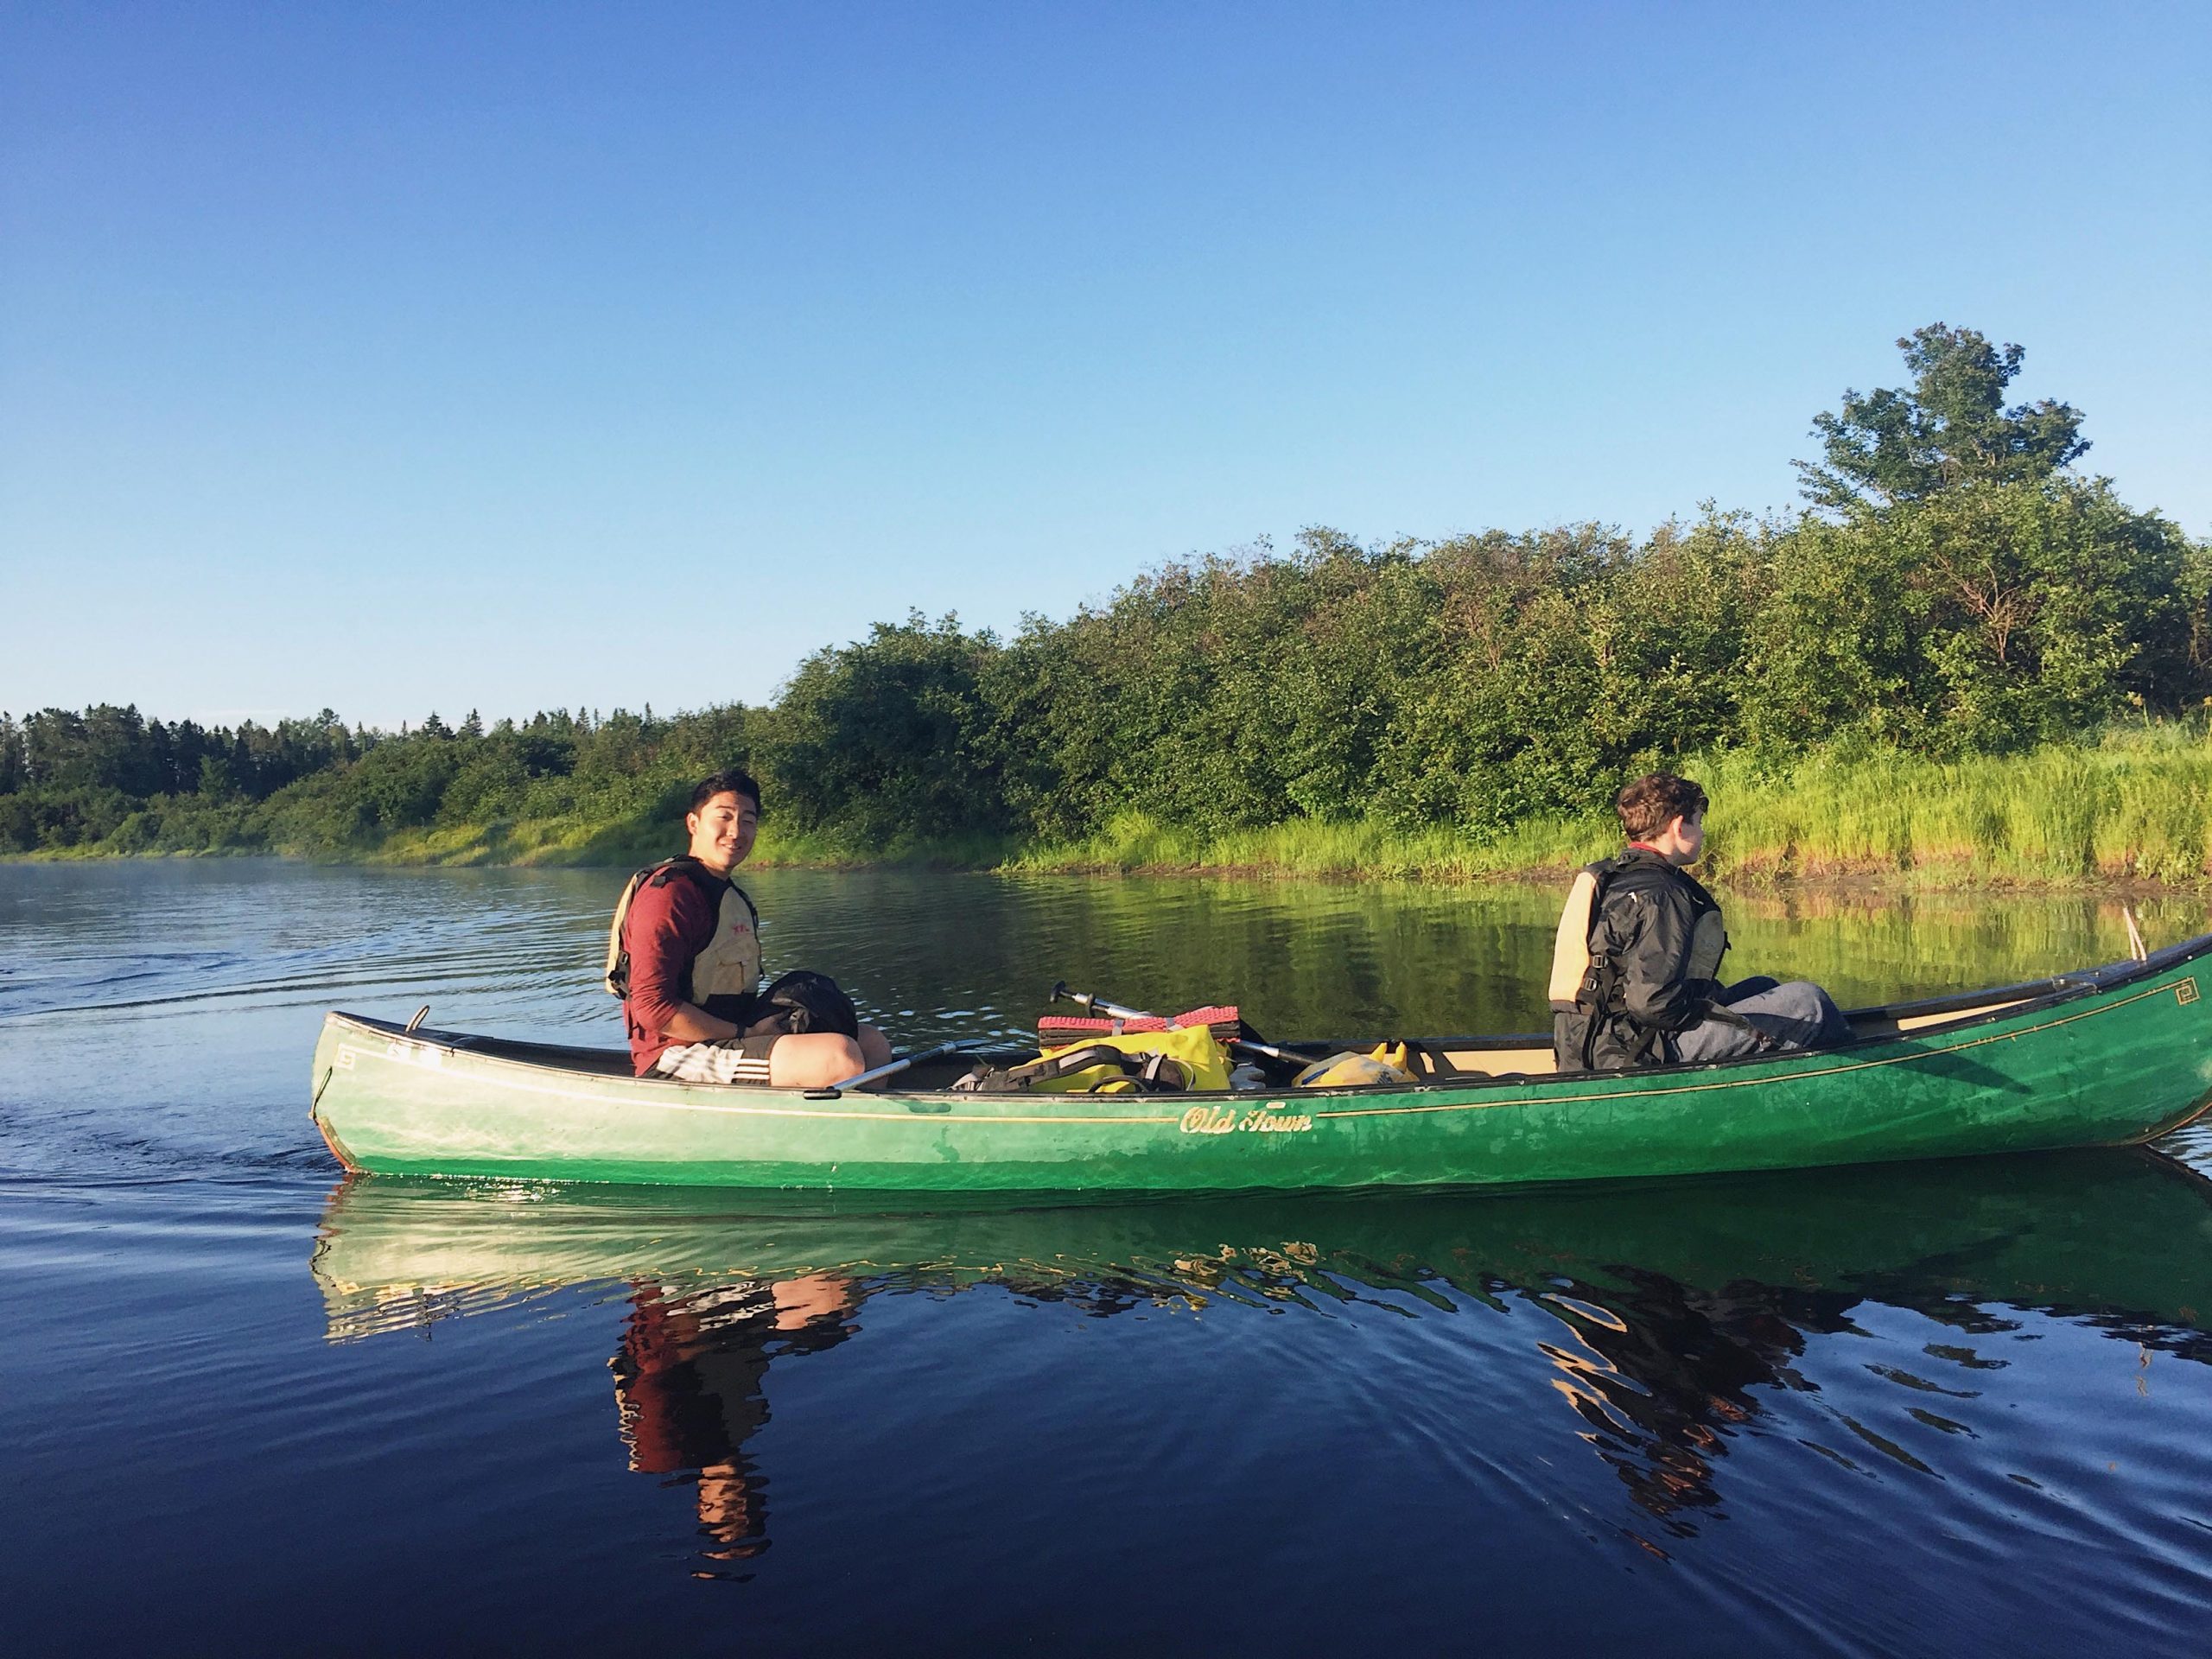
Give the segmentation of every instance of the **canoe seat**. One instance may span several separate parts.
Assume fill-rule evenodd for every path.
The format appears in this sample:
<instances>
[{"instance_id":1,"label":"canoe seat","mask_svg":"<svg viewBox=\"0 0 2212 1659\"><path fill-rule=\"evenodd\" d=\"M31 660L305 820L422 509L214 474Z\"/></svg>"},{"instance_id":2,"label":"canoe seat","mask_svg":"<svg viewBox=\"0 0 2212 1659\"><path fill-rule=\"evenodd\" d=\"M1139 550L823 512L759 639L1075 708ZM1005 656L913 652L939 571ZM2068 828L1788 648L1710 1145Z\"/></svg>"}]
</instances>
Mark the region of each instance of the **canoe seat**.
<instances>
[{"instance_id":1,"label":"canoe seat","mask_svg":"<svg viewBox=\"0 0 2212 1659\"><path fill-rule=\"evenodd\" d=\"M1850 1020L1855 1037L1862 1038L1903 1034L1954 1024L2016 1007L2033 999L2024 995L1910 1014L1896 1014L1886 1009L1876 1009L1853 1014Z\"/></svg>"},{"instance_id":2,"label":"canoe seat","mask_svg":"<svg viewBox=\"0 0 2212 1659\"><path fill-rule=\"evenodd\" d=\"M1424 1053L1423 1058L1445 1063L1434 1067L1431 1074L1442 1078L1452 1076L1500 1076L1508 1074L1548 1075L1556 1071L1555 1056L1550 1046L1504 1048L1469 1048L1447 1050L1440 1054Z\"/></svg>"}]
</instances>

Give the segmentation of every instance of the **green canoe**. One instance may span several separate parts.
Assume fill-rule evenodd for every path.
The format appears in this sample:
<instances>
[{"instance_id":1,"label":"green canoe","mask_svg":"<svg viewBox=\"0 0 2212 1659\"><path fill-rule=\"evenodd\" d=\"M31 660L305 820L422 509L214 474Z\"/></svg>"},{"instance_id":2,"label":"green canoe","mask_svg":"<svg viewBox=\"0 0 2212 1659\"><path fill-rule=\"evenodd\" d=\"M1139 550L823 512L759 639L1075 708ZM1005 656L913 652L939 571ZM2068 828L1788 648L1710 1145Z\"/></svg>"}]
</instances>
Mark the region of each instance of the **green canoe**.
<instances>
[{"instance_id":1,"label":"green canoe","mask_svg":"<svg viewBox=\"0 0 2212 1659\"><path fill-rule=\"evenodd\" d=\"M329 1014L313 1058L313 1119L346 1168L385 1173L823 1190L1046 1192L1239 1190L1552 1182L1816 1166L2023 1150L2135 1144L2180 1128L2212 1103L2212 1007L2199 994L2212 935L2132 962L1978 993L1853 1013L1854 1042L1827 1051L1613 1074L1556 1073L1541 1038L1435 1039L1415 1045L1418 1082L1382 1087L1190 1095L983 1095L948 1090L964 1058L915 1068L887 1092L780 1091L632 1077L626 1052L505 1040ZM1291 1045L1319 1056L1342 1045Z\"/></svg>"}]
</instances>

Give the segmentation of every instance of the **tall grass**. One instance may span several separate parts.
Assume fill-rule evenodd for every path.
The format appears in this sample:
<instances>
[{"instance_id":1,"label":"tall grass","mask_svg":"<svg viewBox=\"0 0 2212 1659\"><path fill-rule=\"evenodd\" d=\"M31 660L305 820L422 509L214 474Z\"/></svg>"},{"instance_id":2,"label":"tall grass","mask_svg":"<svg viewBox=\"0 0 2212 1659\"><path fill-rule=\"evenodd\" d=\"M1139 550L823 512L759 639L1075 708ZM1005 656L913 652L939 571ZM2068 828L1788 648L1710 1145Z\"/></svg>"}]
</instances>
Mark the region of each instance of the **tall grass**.
<instances>
[{"instance_id":1,"label":"tall grass","mask_svg":"<svg viewBox=\"0 0 2212 1659\"><path fill-rule=\"evenodd\" d=\"M1331 821L1304 819L1211 836L1160 823L1146 814L1133 812L1117 817L1102 834L1075 843L1025 848L1001 868L1026 872L1205 871L1321 877L1378 877L1452 881L1507 875L1590 860L1611 849L1619 837L1593 820L1541 820L1525 823L1503 837L1483 841L1446 828L1402 833L1370 820Z\"/></svg>"},{"instance_id":2,"label":"tall grass","mask_svg":"<svg viewBox=\"0 0 2212 1659\"><path fill-rule=\"evenodd\" d=\"M2094 741L1947 763L1895 754L1821 755L1778 769L1733 753L1682 764L1713 796L1705 874L1740 883L1804 877L1878 876L1925 888L2013 884L2069 887L2133 880L2183 887L2206 886L2212 836L2212 744L2200 728L2175 724L2117 731ZM1445 830L1399 833L1370 821L1302 821L1206 837L1130 812L1083 842L1025 849L1007 868L1035 871L1231 870L1313 876L1376 876L1456 880L1562 869L1604 855L1619 842L1611 815L1529 820L1488 840Z\"/></svg>"},{"instance_id":3,"label":"tall grass","mask_svg":"<svg viewBox=\"0 0 2212 1659\"><path fill-rule=\"evenodd\" d=\"M2208 806L2212 806L2212 747L2202 732L2176 725L2116 732L2093 744L2044 747L2017 755L1986 756L1949 764L1893 756L1810 760L1767 779L1726 761L1707 768L1703 779L1716 796L1712 823L1716 870L1738 876L1903 874L1929 885L2016 882L2062 885L2131 880L2175 885L2201 885L2208 876Z\"/></svg>"},{"instance_id":4,"label":"tall grass","mask_svg":"<svg viewBox=\"0 0 2212 1659\"><path fill-rule=\"evenodd\" d=\"M680 848L670 846L674 835L668 826L632 818L606 823L575 817L558 817L394 831L364 856L364 861L378 864L417 865L585 866L649 862Z\"/></svg>"}]
</instances>

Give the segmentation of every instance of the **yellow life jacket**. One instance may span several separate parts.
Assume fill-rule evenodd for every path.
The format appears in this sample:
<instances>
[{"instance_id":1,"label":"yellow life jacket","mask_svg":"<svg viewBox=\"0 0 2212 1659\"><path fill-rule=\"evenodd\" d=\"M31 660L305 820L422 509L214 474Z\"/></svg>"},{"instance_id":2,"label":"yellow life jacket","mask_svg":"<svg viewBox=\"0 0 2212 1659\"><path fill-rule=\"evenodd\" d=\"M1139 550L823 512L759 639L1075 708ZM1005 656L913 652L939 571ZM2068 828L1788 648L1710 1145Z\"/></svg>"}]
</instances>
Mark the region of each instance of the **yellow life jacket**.
<instances>
[{"instance_id":1,"label":"yellow life jacket","mask_svg":"<svg viewBox=\"0 0 2212 1659\"><path fill-rule=\"evenodd\" d=\"M1394 1044L1385 1041L1367 1052L1342 1051L1304 1068L1294 1077L1294 1087L1346 1087L1413 1083L1416 1081L1408 1046L1402 1042Z\"/></svg>"},{"instance_id":2,"label":"yellow life jacket","mask_svg":"<svg viewBox=\"0 0 2212 1659\"><path fill-rule=\"evenodd\" d=\"M690 963L683 987L683 1000L711 1012L709 999L749 997L759 989L763 969L757 911L743 890L725 878L716 877L688 855L664 861L630 877L618 901L610 928L603 983L611 995L627 999L630 983L630 958L623 932L636 893L645 885L660 886L680 878L721 887L714 937Z\"/></svg>"}]
</instances>

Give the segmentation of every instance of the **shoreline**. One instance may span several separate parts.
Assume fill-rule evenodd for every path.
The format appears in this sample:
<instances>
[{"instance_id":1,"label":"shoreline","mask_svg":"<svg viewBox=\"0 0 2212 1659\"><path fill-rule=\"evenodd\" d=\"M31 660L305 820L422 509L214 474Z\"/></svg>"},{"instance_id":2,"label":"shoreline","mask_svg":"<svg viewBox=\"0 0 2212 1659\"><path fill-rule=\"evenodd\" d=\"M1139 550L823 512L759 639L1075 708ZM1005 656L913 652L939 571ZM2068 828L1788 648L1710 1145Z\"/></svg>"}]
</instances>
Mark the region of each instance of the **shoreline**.
<instances>
[{"instance_id":1,"label":"shoreline","mask_svg":"<svg viewBox=\"0 0 2212 1659\"><path fill-rule=\"evenodd\" d=\"M991 861L918 848L915 851L867 854L828 851L757 855L747 860L747 868L1077 878L1086 880L1200 880L1344 885L1379 882L1441 887L1470 887L1490 884L1564 888L1584 861L1555 860L1488 868L1457 861L1365 868L1340 865L1306 868L1287 861L1178 859L1135 861L1015 852ZM1922 894L2051 895L2113 901L2212 898L2212 874L2183 883L2107 869L2065 876L1974 868L1964 861L1932 861L1902 869L1874 860L1825 860L1808 869L1757 855L1691 872L1708 885L1748 894L1888 899ZM268 849L224 849L140 853L67 849L0 855L0 866L259 859L339 868L631 869L665 855L650 852L618 857L486 856L487 849L476 845L397 855L385 849L305 854Z\"/></svg>"},{"instance_id":2,"label":"shoreline","mask_svg":"<svg viewBox=\"0 0 2212 1659\"><path fill-rule=\"evenodd\" d=\"M1814 752L1782 764L1742 750L1681 758L1673 763L1705 785L1713 803L1701 879L1747 892L1827 889L2191 895L2212 893L2212 732L2194 720L2113 729L2012 753L1944 760L1895 751ZM1409 881L1449 887L1490 881L1564 886L1573 869L1618 850L1620 836L1609 810L1522 810L1478 799L1471 817L1401 820L1379 799L1358 814L1240 822L1235 810L1184 801L1174 813L1123 805L1052 838L1029 820L922 834L834 823L803 825L799 810L771 810L753 858L756 868L931 870L1249 880ZM351 773L290 785L259 802L221 808L163 798L94 833L0 840L13 858L291 855L312 861L422 867L642 867L665 855L680 832L681 796L675 776L650 772L583 800L471 816L423 800L408 810L423 823L389 822L355 800L348 816L323 798Z\"/></svg>"}]
</instances>

